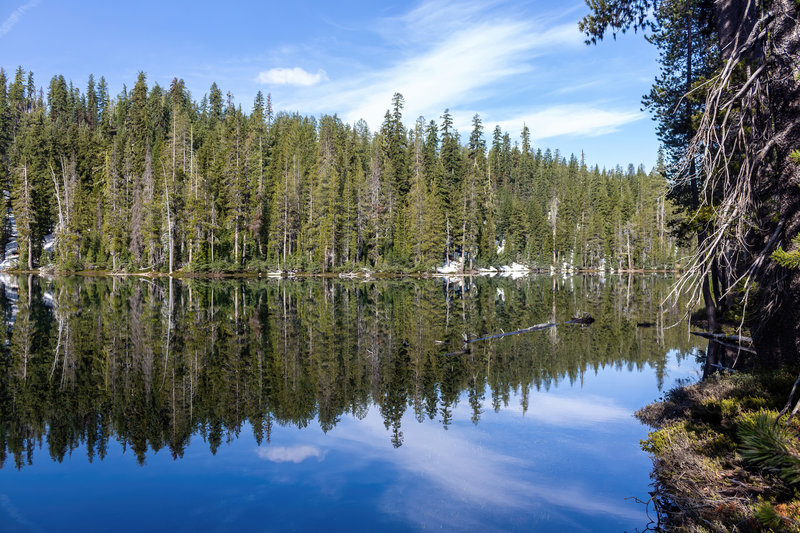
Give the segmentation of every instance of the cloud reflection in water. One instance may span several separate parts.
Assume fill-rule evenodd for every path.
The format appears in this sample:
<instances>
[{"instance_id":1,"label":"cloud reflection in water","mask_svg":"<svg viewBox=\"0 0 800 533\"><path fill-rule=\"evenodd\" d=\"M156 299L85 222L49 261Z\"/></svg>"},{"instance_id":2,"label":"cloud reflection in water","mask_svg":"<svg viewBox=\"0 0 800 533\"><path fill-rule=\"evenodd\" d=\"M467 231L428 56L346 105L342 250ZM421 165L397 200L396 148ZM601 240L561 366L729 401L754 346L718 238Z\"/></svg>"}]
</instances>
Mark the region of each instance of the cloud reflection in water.
<instances>
[{"instance_id":1,"label":"cloud reflection in water","mask_svg":"<svg viewBox=\"0 0 800 533\"><path fill-rule=\"evenodd\" d=\"M256 453L260 458L278 463L300 463L310 458L316 458L319 462L324 459L326 452L317 447L308 445L296 445L287 447L278 446L263 448L257 448Z\"/></svg>"},{"instance_id":2,"label":"cloud reflection in water","mask_svg":"<svg viewBox=\"0 0 800 533\"><path fill-rule=\"evenodd\" d=\"M351 448L355 445L361 457L389 464L400 472L394 485L388 487L382 498L382 510L388 514L397 515L424 528L438 527L446 524L446 528L491 530L494 526L490 516L496 511L503 513L515 508L524 514L561 515L568 521L573 514L605 514L627 520L640 521L643 514L622 499L601 495L592 487L553 479L553 472L540 472L541 467L528 460L488 448L497 439L475 429L463 434L455 428L446 432L436 425L428 423L419 424L407 418L404 425L405 440L402 447L395 449L389 445L386 429L378 414L373 411L355 426L350 426L331 443L333 447ZM607 404L590 418L598 422L630 417L630 413L619 406ZM552 416L563 416L577 410L582 401L551 396L548 400L556 411ZM590 423L585 418L580 424ZM463 512L471 508L476 512Z\"/></svg>"}]
</instances>

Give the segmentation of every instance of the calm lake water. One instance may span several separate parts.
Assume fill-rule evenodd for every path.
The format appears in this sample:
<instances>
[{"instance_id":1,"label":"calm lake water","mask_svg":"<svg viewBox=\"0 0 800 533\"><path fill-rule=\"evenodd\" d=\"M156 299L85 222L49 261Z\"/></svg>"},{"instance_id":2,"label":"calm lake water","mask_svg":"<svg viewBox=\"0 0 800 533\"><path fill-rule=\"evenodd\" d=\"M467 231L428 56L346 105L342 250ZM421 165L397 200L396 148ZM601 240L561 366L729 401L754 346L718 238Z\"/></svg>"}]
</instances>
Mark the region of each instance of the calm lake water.
<instances>
[{"instance_id":1,"label":"calm lake water","mask_svg":"<svg viewBox=\"0 0 800 533\"><path fill-rule=\"evenodd\" d=\"M697 379L702 340L689 336L685 325L664 329L681 318L676 311L661 315L658 305L668 294L671 280L654 275L629 277L528 277L520 279L345 281L322 279L221 281L124 278L72 278L4 277L0 311L6 323L0 377L0 531L420 531L636 531L649 523L644 506L632 498L648 499L651 462L638 443L648 432L632 414L680 380ZM557 321L558 327L472 343L464 350L464 340ZM563 323L581 312L597 319L590 327Z\"/></svg>"}]
</instances>

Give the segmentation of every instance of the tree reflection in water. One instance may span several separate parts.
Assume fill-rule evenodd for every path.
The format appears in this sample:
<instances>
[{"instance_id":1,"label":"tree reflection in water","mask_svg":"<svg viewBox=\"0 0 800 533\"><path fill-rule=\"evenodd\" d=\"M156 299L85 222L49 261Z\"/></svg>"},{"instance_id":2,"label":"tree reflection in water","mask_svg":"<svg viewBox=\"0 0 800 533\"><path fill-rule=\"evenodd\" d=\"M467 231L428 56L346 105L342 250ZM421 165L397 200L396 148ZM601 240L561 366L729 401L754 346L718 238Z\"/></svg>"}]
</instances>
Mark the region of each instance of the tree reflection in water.
<instances>
[{"instance_id":1,"label":"tree reflection in water","mask_svg":"<svg viewBox=\"0 0 800 533\"><path fill-rule=\"evenodd\" d=\"M179 459L194 435L202 437L214 453L224 441L234 440L248 421L258 443L269 442L274 423L302 427L317 422L325 432L334 429L343 416L364 417L373 404L378 408L394 447L403 445L402 416L410 408L419 422L451 425L457 402L469 402L472 422L479 423L484 405L499 409L517 392L526 411L531 390L546 390L564 379L573 382L603 367L655 368L661 386L668 348L688 352L691 346L685 328L665 328L680 319L679 311L659 312L659 304L669 293L670 280L660 276L497 279L431 280L230 280L115 278L43 278L28 276L6 279L0 309L6 324L0 387L0 460L4 466L11 457L16 468L32 463L35 446L45 444L55 462L84 444L90 460L105 457L109 439L117 439L143 463L149 450L167 448ZM519 329L551 320L560 324L557 328L474 343L462 351L463 339ZM562 323L585 311L597 318L590 328ZM654 328L636 328L639 322L654 322Z\"/></svg>"}]
</instances>

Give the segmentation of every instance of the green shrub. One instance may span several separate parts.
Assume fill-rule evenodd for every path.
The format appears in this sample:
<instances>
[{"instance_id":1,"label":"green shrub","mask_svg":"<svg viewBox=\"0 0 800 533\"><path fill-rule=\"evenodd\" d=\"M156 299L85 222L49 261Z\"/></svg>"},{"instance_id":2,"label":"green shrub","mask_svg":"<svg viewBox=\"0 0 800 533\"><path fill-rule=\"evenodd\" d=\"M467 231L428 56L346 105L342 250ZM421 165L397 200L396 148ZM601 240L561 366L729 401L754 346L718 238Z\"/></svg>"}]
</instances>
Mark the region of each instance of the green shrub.
<instances>
[{"instance_id":1,"label":"green shrub","mask_svg":"<svg viewBox=\"0 0 800 533\"><path fill-rule=\"evenodd\" d=\"M800 454L797 449L797 443L791 432L784 426L776 422L776 411L761 410L754 413L743 416L738 427L740 442L739 452L745 461L777 474L785 481L793 485L800 485Z\"/></svg>"}]
</instances>

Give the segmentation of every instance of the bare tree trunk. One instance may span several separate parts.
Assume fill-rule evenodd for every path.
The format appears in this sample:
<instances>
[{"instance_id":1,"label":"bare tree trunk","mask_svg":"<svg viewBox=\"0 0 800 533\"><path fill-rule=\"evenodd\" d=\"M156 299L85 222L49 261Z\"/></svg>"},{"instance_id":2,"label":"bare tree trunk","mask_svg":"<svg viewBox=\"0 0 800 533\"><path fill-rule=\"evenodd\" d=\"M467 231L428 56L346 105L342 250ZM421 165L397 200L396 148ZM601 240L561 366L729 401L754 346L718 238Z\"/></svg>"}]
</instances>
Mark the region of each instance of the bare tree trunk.
<instances>
[{"instance_id":1,"label":"bare tree trunk","mask_svg":"<svg viewBox=\"0 0 800 533\"><path fill-rule=\"evenodd\" d=\"M59 241L65 227L60 190L58 180L51 164L49 167L51 174L53 180L58 209L58 223L55 229L55 234ZM62 247L58 245L59 252L63 252ZM61 162L63 169L63 156Z\"/></svg>"},{"instance_id":2,"label":"bare tree trunk","mask_svg":"<svg viewBox=\"0 0 800 533\"><path fill-rule=\"evenodd\" d=\"M450 260L451 233L449 217L449 214L446 214L446 233L445 264L449 266Z\"/></svg>"},{"instance_id":3,"label":"bare tree trunk","mask_svg":"<svg viewBox=\"0 0 800 533\"><path fill-rule=\"evenodd\" d=\"M552 228L552 263L555 268L557 265L557 251L556 247L557 227L557 221L559 201L556 195L551 199L550 206L550 216Z\"/></svg>"},{"instance_id":4,"label":"bare tree trunk","mask_svg":"<svg viewBox=\"0 0 800 533\"><path fill-rule=\"evenodd\" d=\"M166 205L167 219L168 242L169 252L169 272L170 274L174 271L173 254L174 249L173 234L171 220L169 197L169 190L165 168L164 170L164 181ZM174 166L173 168L173 174L174 172Z\"/></svg>"},{"instance_id":5,"label":"bare tree trunk","mask_svg":"<svg viewBox=\"0 0 800 533\"><path fill-rule=\"evenodd\" d=\"M630 271L634 270L633 269L631 250L630 241L630 233L628 232L626 233L627 245L628 269Z\"/></svg>"},{"instance_id":6,"label":"bare tree trunk","mask_svg":"<svg viewBox=\"0 0 800 533\"><path fill-rule=\"evenodd\" d=\"M26 213L29 218L28 223L27 248L27 264L28 270L33 270L32 247L32 225L30 222L30 217L33 215L30 211L30 191L27 170L27 165L23 165L24 179L24 193L26 205L26 209L30 212Z\"/></svg>"}]
</instances>

